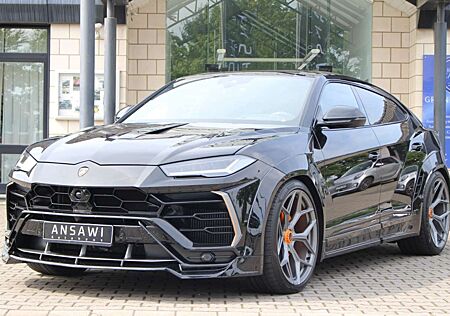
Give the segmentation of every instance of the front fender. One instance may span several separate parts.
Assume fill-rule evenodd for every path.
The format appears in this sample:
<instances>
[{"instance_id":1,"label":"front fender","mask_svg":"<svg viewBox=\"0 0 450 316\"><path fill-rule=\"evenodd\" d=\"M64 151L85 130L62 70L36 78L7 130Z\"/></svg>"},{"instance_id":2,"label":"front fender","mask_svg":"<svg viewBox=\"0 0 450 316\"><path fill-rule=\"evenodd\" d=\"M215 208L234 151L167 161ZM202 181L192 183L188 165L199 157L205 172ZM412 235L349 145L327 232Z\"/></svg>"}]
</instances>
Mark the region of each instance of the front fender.
<instances>
[{"instance_id":1,"label":"front fender","mask_svg":"<svg viewBox=\"0 0 450 316\"><path fill-rule=\"evenodd\" d=\"M262 180L257 192L256 197L252 205L251 212L248 221L247 228L246 249L254 249L256 255L260 258L261 268L263 264L265 232L268 219L269 212L274 199L280 187L288 181L292 179L297 179L300 177L307 177L310 181L309 185L313 184L315 192L311 194L317 194L322 202L324 194L320 185L321 181L320 174L308 155L299 155L294 157L289 158L282 161L269 172Z\"/></svg>"}]
</instances>

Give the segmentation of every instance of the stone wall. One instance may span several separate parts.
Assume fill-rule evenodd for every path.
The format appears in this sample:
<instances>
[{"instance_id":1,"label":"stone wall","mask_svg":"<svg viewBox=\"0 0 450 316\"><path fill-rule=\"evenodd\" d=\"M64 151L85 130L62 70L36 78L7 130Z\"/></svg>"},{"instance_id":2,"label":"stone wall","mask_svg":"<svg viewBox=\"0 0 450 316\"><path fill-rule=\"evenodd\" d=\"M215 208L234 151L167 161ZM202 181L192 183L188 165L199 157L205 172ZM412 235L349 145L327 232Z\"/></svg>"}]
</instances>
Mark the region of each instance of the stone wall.
<instances>
[{"instance_id":1,"label":"stone wall","mask_svg":"<svg viewBox=\"0 0 450 316\"><path fill-rule=\"evenodd\" d=\"M129 14L127 19L128 29L128 54L127 58L128 66L128 81L127 104L135 104L165 84L166 34L166 0L149 0L147 5L138 9L138 12Z\"/></svg>"},{"instance_id":2,"label":"stone wall","mask_svg":"<svg viewBox=\"0 0 450 316\"><path fill-rule=\"evenodd\" d=\"M400 11L393 8L383 1L375 0L373 6L372 55L372 82L384 89L392 93L404 103L409 105L410 51L411 43L410 18Z\"/></svg>"},{"instance_id":3,"label":"stone wall","mask_svg":"<svg viewBox=\"0 0 450 316\"><path fill-rule=\"evenodd\" d=\"M417 30L417 14L410 15L392 7L382 0L375 0L373 4L372 57L372 82L395 95L421 118L422 106L423 54L433 54L433 30ZM148 0L147 4L134 12L129 12L126 25L118 26L117 59L117 67L120 74L120 107L137 103L164 84L166 79L166 0ZM79 25L66 25L51 25L50 88L50 135L56 135L76 131L79 127L78 119L62 117L58 116L58 72L79 72ZM101 31L99 37L96 41L96 71L103 73L103 43Z\"/></svg>"},{"instance_id":4,"label":"stone wall","mask_svg":"<svg viewBox=\"0 0 450 316\"><path fill-rule=\"evenodd\" d=\"M417 22L418 14L415 13L409 16L402 12L391 7L382 0L375 0L373 10L373 44L372 73L373 83L381 87L394 94L420 118L422 118L423 88L423 55L434 54L434 37L432 29L417 29ZM447 40L450 44L450 33L447 33ZM447 45L447 52L450 48L450 45Z\"/></svg>"},{"instance_id":5,"label":"stone wall","mask_svg":"<svg viewBox=\"0 0 450 316\"><path fill-rule=\"evenodd\" d=\"M52 24L50 31L50 76L49 107L49 130L50 136L65 134L79 130L79 119L72 117L65 117L59 116L58 110L59 86L59 73L80 73L80 26L77 24ZM119 25L117 31L117 69L119 73L119 107L123 107L127 104L126 95L127 79L126 75L127 57L127 29L126 25ZM103 29L100 29L95 44L95 68L97 73L103 73L104 65L104 50ZM102 124L102 121L96 121L96 124Z\"/></svg>"}]
</instances>

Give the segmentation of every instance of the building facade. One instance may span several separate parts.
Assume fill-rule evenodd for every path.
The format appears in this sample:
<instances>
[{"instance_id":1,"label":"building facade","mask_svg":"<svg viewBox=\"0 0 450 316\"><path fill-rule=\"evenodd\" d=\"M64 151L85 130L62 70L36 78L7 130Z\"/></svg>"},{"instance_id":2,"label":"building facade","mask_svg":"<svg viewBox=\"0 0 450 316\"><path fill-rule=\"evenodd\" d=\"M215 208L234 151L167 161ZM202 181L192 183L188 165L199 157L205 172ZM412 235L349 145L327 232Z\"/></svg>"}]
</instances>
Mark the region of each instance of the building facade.
<instances>
[{"instance_id":1,"label":"building facade","mask_svg":"<svg viewBox=\"0 0 450 316\"><path fill-rule=\"evenodd\" d=\"M229 0L135 0L118 2L117 15L119 24L117 31L117 108L135 104L169 81L182 76L220 69L224 71L247 70L291 70L301 67L306 70L326 69L370 81L395 95L420 118L422 117L423 91L423 64L424 56L433 54L433 32L429 21L419 14L414 6L403 0L263 0L259 1ZM39 1L28 0L19 5L7 0L1 0L0 5L0 53L1 175L1 182L6 182L8 172L25 145L46 137L66 134L79 130L80 46L79 8L77 1L58 0L58 5L43 7ZM101 1L97 0L97 11L95 66L96 70L95 99L96 124L102 124L103 102L104 45L102 19L104 9Z\"/></svg>"}]
</instances>

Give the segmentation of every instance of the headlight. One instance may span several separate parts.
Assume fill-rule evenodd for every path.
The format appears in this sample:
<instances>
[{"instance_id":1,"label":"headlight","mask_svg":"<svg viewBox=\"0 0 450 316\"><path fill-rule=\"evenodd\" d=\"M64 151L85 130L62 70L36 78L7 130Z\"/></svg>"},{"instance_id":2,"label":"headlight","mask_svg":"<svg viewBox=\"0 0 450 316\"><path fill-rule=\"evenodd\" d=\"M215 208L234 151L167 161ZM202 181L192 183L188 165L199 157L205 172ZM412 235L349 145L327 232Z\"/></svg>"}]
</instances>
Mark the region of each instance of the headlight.
<instances>
[{"instance_id":1,"label":"headlight","mask_svg":"<svg viewBox=\"0 0 450 316\"><path fill-rule=\"evenodd\" d=\"M221 177L230 175L249 166L257 160L246 156L235 155L237 156L229 156L201 159L189 161L170 164L161 166L161 168L166 175L172 177Z\"/></svg>"},{"instance_id":2,"label":"headlight","mask_svg":"<svg viewBox=\"0 0 450 316\"><path fill-rule=\"evenodd\" d=\"M354 180L358 179L365 173L363 172L359 172L361 173L357 173L354 177Z\"/></svg>"},{"instance_id":3,"label":"headlight","mask_svg":"<svg viewBox=\"0 0 450 316\"><path fill-rule=\"evenodd\" d=\"M37 163L37 161L26 151L24 151L20 157L14 169L14 170L19 171L23 171L29 173L34 168Z\"/></svg>"},{"instance_id":4,"label":"headlight","mask_svg":"<svg viewBox=\"0 0 450 316\"><path fill-rule=\"evenodd\" d=\"M401 182L405 181L408 177L408 175L404 175L400 177L399 181Z\"/></svg>"}]
</instances>

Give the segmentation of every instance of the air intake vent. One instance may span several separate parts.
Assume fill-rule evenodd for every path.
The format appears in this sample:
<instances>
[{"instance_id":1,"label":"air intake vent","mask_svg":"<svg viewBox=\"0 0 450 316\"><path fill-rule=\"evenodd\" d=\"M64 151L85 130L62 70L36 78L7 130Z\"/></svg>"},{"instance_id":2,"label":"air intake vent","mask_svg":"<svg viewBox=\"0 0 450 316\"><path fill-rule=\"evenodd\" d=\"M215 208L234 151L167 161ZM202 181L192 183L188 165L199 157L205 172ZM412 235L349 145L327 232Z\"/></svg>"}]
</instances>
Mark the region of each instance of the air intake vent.
<instances>
[{"instance_id":1,"label":"air intake vent","mask_svg":"<svg viewBox=\"0 0 450 316\"><path fill-rule=\"evenodd\" d=\"M195 246L225 246L231 244L234 236L233 226L227 209L225 203L219 196L212 194L209 200L190 201L180 204L165 205L161 217L165 219L180 231L184 235L193 242Z\"/></svg>"}]
</instances>

